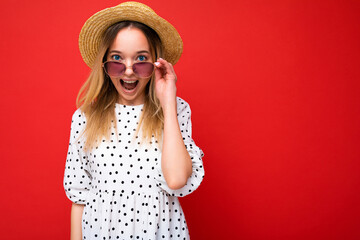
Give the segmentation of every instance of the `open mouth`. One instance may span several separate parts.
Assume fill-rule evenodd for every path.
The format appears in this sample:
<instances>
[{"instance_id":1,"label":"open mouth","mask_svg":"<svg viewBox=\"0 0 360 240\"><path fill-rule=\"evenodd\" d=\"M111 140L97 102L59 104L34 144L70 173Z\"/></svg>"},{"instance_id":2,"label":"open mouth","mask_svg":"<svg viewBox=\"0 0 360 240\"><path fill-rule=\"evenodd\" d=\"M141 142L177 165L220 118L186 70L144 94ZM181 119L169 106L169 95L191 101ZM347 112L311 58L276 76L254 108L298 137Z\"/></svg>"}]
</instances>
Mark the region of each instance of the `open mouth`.
<instances>
[{"instance_id":1,"label":"open mouth","mask_svg":"<svg viewBox=\"0 0 360 240\"><path fill-rule=\"evenodd\" d=\"M133 81L124 80L120 79L120 82L122 86L125 90L130 91L135 89L139 82L138 80L131 80Z\"/></svg>"}]
</instances>

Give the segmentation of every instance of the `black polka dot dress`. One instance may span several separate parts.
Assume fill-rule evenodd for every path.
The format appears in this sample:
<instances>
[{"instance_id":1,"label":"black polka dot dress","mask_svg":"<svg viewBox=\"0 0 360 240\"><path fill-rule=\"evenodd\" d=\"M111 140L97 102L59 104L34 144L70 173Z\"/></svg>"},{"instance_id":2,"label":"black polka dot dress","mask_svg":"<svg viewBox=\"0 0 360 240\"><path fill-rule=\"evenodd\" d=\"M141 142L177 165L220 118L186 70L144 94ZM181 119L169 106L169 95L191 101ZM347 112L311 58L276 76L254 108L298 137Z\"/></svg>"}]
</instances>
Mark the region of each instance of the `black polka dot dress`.
<instances>
[{"instance_id":1,"label":"black polka dot dress","mask_svg":"<svg viewBox=\"0 0 360 240\"><path fill-rule=\"evenodd\" d=\"M155 138L149 143L141 143L141 129L136 137L135 135L140 116L143 110L143 105L131 106L116 104L115 108L117 125L117 132L113 127L110 140L103 140L99 146L87 152L84 151L84 139L81 134L86 126L86 119L84 114L78 109L74 114L72 119L70 141L66 163L63 183L66 195L72 202L85 205L82 217L82 229L83 239L140 239L144 240L163 239L190 239L187 225L184 214L177 197L186 196L198 188L204 176L204 170L202 161L203 153L201 149L195 145L191 135L191 111L189 105L182 98L177 98L177 104L178 120L184 142L192 160L192 174L183 188L174 191L168 187L163 175L161 167L161 150Z\"/></svg>"}]
</instances>

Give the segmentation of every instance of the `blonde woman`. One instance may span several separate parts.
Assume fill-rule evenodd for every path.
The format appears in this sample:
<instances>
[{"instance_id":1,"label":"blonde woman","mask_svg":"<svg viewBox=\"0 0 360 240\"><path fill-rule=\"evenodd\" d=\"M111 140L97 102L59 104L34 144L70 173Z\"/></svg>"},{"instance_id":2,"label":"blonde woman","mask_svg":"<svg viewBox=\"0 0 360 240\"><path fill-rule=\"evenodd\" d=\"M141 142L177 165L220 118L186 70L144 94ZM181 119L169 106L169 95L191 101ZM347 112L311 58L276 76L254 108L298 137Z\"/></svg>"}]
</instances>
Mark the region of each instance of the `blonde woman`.
<instances>
[{"instance_id":1,"label":"blonde woman","mask_svg":"<svg viewBox=\"0 0 360 240\"><path fill-rule=\"evenodd\" d=\"M194 191L201 183L204 176L204 170L202 162L203 152L195 144L191 136L191 112L188 103L176 96L176 76L173 66L182 54L182 41L175 28L146 5L134 2L126 2L112 8L105 9L95 14L87 20L82 29L79 39L80 51L85 62L92 70L90 75L80 91L77 100L78 108L72 118L70 141L64 175L64 187L67 197L73 202L71 212L71 239L189 239L189 233L184 214L177 197L183 197Z\"/></svg>"}]
</instances>

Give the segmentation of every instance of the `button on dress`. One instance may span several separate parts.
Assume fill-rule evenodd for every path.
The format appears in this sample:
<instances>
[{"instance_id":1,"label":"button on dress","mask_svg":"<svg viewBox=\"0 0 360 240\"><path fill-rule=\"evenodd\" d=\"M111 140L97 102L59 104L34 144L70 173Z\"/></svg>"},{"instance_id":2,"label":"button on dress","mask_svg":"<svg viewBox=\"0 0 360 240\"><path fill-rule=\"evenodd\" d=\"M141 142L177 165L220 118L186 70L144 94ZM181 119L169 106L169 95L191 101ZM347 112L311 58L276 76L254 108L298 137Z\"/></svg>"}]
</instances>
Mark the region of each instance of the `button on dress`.
<instances>
[{"instance_id":1,"label":"button on dress","mask_svg":"<svg viewBox=\"0 0 360 240\"><path fill-rule=\"evenodd\" d=\"M176 190L170 189L165 180L161 167L161 150L157 141L153 138L150 143L141 142L141 130L135 135L144 105L131 106L116 104L115 109L117 129L112 128L110 140L103 139L100 144L89 151L84 151L84 137L82 133L86 125L85 115L79 109L73 114L71 128L70 140L66 162L63 182L66 195L72 202L85 205L82 217L82 239L140 239L144 240L163 239L190 239L187 225L184 214L178 199L191 193L198 188L204 176L204 171L202 159L204 154L192 139L191 118L191 111L188 103L177 96L177 111L179 125L184 142L192 161L192 174L183 188Z\"/></svg>"}]
</instances>

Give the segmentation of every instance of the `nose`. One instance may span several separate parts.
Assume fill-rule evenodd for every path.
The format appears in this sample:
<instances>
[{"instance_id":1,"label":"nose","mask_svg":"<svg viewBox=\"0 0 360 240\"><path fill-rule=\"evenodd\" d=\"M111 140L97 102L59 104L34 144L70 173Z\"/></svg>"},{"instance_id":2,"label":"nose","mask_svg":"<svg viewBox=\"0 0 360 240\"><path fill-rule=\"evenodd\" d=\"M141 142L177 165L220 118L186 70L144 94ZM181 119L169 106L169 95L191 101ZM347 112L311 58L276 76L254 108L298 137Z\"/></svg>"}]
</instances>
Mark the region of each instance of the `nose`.
<instances>
[{"instance_id":1,"label":"nose","mask_svg":"<svg viewBox=\"0 0 360 240\"><path fill-rule=\"evenodd\" d=\"M125 62L126 68L124 75L129 76L133 75L132 63L131 61L127 61Z\"/></svg>"}]
</instances>

